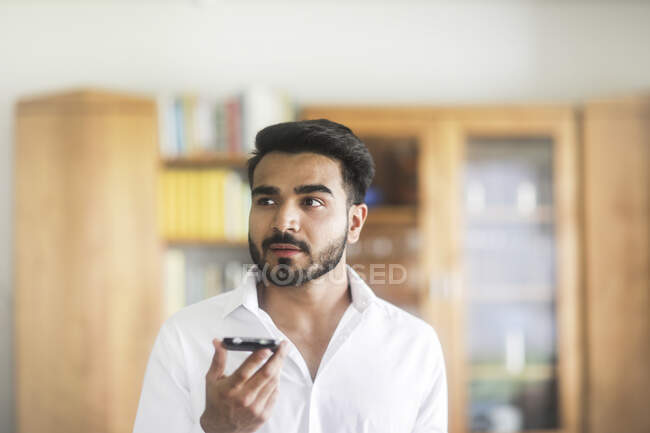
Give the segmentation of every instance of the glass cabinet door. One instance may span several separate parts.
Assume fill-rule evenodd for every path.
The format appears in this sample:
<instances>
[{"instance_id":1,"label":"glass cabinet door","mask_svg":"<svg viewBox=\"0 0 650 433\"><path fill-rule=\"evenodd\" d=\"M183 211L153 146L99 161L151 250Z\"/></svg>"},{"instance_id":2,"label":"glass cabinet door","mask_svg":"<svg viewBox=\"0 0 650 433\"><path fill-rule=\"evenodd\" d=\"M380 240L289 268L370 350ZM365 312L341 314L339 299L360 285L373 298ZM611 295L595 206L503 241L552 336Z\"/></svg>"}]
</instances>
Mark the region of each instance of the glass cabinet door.
<instances>
[{"instance_id":1,"label":"glass cabinet door","mask_svg":"<svg viewBox=\"0 0 650 433\"><path fill-rule=\"evenodd\" d=\"M376 168L376 174L366 194L365 201L369 208L368 217L361 237L357 243L349 245L348 256L351 265L370 285L378 296L385 299L414 314L418 314L419 294L421 290L421 277L419 258L421 243L417 225L418 187L418 173L419 143L418 136L366 134L360 133L360 137L367 147L373 158Z\"/></svg>"},{"instance_id":2,"label":"glass cabinet door","mask_svg":"<svg viewBox=\"0 0 650 433\"><path fill-rule=\"evenodd\" d=\"M556 246L553 187L553 140L549 137L486 138L473 136L466 141L462 172L462 201L463 213L461 266L464 300L464 346L466 365L467 427L472 432L509 432L558 429L558 368L556 296Z\"/></svg>"}]
</instances>

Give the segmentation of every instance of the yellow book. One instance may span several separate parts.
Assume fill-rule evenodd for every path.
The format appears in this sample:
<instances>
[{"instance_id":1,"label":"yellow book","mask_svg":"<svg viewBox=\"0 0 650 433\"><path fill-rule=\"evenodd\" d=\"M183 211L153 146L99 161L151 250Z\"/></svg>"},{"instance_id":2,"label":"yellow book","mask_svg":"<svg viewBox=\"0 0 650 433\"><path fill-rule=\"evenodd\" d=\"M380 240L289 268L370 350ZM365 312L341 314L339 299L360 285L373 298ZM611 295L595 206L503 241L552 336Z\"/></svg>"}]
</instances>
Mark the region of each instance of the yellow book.
<instances>
[{"instance_id":1,"label":"yellow book","mask_svg":"<svg viewBox=\"0 0 650 433\"><path fill-rule=\"evenodd\" d=\"M202 237L206 239L211 239L210 228L210 215L212 204L210 198L211 191L210 178L212 170L202 170L201 175L201 229Z\"/></svg>"},{"instance_id":2,"label":"yellow book","mask_svg":"<svg viewBox=\"0 0 650 433\"><path fill-rule=\"evenodd\" d=\"M176 195L177 199L176 203L178 219L176 238L187 239L189 235L189 199L188 176L187 170L177 170L177 184Z\"/></svg>"},{"instance_id":3,"label":"yellow book","mask_svg":"<svg viewBox=\"0 0 650 433\"><path fill-rule=\"evenodd\" d=\"M193 222L194 208L194 197L193 170L189 170L185 170L186 194L186 216L187 220L186 223L186 233L185 238L194 239L194 226Z\"/></svg>"},{"instance_id":4,"label":"yellow book","mask_svg":"<svg viewBox=\"0 0 650 433\"><path fill-rule=\"evenodd\" d=\"M197 194L199 202L200 213L198 218L199 228L199 235L201 239L210 239L209 228L209 213L210 209L209 192L210 187L209 182L210 170L200 170L198 175L199 177L199 190Z\"/></svg>"},{"instance_id":5,"label":"yellow book","mask_svg":"<svg viewBox=\"0 0 650 433\"><path fill-rule=\"evenodd\" d=\"M248 219L250 214L251 206L251 190L249 185L247 181L243 180L241 184L242 203L243 207L242 212L242 231L240 234L240 238L244 241L248 239Z\"/></svg>"},{"instance_id":6,"label":"yellow book","mask_svg":"<svg viewBox=\"0 0 650 433\"><path fill-rule=\"evenodd\" d=\"M167 223L166 238L171 239L178 237L179 218L178 209L178 174L176 170L165 170L166 180L165 184L166 188L165 193L165 208Z\"/></svg>"},{"instance_id":7,"label":"yellow book","mask_svg":"<svg viewBox=\"0 0 650 433\"><path fill-rule=\"evenodd\" d=\"M225 204L224 204L226 197L225 187L226 173L228 173L224 170L217 170L216 185L217 190L216 199L216 216L215 220L217 239L225 239Z\"/></svg>"},{"instance_id":8,"label":"yellow book","mask_svg":"<svg viewBox=\"0 0 650 433\"><path fill-rule=\"evenodd\" d=\"M210 176L210 189L209 194L210 208L209 215L210 239L220 240L223 239L222 218L221 204L223 199L222 182L222 170L212 170Z\"/></svg>"},{"instance_id":9,"label":"yellow book","mask_svg":"<svg viewBox=\"0 0 650 433\"><path fill-rule=\"evenodd\" d=\"M167 226L168 222L166 218L167 218L166 207L166 196L165 198L167 174L165 171L161 171L157 177L157 231L158 235L164 238L167 236Z\"/></svg>"},{"instance_id":10,"label":"yellow book","mask_svg":"<svg viewBox=\"0 0 650 433\"><path fill-rule=\"evenodd\" d=\"M204 197L205 201L204 212L206 230L205 237L211 240L220 238L218 218L219 219L218 205L219 197L219 191L218 182L219 174L218 170L213 169L206 171L206 186L204 190Z\"/></svg>"},{"instance_id":11,"label":"yellow book","mask_svg":"<svg viewBox=\"0 0 650 433\"><path fill-rule=\"evenodd\" d=\"M224 185L225 196L224 201L224 232L226 239L236 241L241 240L241 236L243 221L243 207L241 189L241 178L235 171L229 170L225 176Z\"/></svg>"},{"instance_id":12,"label":"yellow book","mask_svg":"<svg viewBox=\"0 0 650 433\"><path fill-rule=\"evenodd\" d=\"M212 188L212 183L213 169L202 171L202 181L203 185L202 192L202 202L203 200L201 221L202 229L202 236L206 239L212 239L211 215L212 213L213 204L211 200Z\"/></svg>"},{"instance_id":13,"label":"yellow book","mask_svg":"<svg viewBox=\"0 0 650 433\"><path fill-rule=\"evenodd\" d=\"M193 239L195 234L194 231L193 217L194 213L194 197L193 178L194 170L185 170L186 194L186 212L185 210L186 218L186 233L185 238Z\"/></svg>"},{"instance_id":14,"label":"yellow book","mask_svg":"<svg viewBox=\"0 0 650 433\"><path fill-rule=\"evenodd\" d=\"M190 227L190 233L189 237L192 239L200 239L202 236L201 224L202 206L202 195L201 172L202 170L195 169L188 171L189 177L189 192L190 196L189 199L190 203L189 207Z\"/></svg>"}]
</instances>

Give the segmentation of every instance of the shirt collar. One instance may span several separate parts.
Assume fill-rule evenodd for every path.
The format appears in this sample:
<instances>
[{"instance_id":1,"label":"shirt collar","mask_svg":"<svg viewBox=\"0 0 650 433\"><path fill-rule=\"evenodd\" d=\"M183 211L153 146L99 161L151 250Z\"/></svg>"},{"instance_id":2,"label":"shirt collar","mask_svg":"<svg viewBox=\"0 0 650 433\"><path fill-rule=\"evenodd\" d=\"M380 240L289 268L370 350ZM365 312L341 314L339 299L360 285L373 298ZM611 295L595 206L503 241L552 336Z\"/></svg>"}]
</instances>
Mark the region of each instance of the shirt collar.
<instances>
[{"instance_id":1,"label":"shirt collar","mask_svg":"<svg viewBox=\"0 0 650 433\"><path fill-rule=\"evenodd\" d=\"M256 288L258 267L254 265L247 271L238 287L231 292L224 307L222 317L226 317L236 309L241 306L254 313L259 310L259 305ZM372 290L358 274L354 270L351 266L346 265L346 270L350 287L352 300L352 304L358 311L362 312L375 301L376 296Z\"/></svg>"}]
</instances>

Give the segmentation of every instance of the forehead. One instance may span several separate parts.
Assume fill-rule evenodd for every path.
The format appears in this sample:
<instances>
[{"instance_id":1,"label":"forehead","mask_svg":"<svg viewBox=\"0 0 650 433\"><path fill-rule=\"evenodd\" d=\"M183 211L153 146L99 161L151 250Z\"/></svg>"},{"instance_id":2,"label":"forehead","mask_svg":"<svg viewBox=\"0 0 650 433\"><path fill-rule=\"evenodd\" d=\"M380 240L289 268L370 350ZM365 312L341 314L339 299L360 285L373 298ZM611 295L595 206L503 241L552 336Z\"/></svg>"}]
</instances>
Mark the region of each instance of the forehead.
<instances>
[{"instance_id":1,"label":"forehead","mask_svg":"<svg viewBox=\"0 0 650 433\"><path fill-rule=\"evenodd\" d=\"M316 184L322 184L329 187L333 191L344 192L343 188L340 162L320 154L310 153L302 153L294 154L279 152L271 152L263 157L256 167L253 176L253 186L266 185L279 187L283 191L299 185Z\"/></svg>"}]
</instances>

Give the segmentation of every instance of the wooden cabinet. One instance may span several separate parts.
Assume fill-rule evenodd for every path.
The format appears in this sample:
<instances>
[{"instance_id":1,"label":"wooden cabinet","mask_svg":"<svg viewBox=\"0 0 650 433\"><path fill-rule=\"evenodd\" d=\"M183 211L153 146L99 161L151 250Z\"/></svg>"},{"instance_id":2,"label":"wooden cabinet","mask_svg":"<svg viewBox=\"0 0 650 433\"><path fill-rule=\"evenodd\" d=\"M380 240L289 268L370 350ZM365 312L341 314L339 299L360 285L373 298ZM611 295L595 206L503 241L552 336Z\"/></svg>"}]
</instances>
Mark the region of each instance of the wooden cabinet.
<instances>
[{"instance_id":1,"label":"wooden cabinet","mask_svg":"<svg viewBox=\"0 0 650 433\"><path fill-rule=\"evenodd\" d=\"M16 107L15 183L15 375L18 432L127 432L132 430L144 371L153 340L161 324L159 240L156 228L156 174L158 159L155 104L150 100L92 91L76 92L22 100Z\"/></svg>"},{"instance_id":2,"label":"wooden cabinet","mask_svg":"<svg viewBox=\"0 0 650 433\"><path fill-rule=\"evenodd\" d=\"M583 115L585 199L586 290L584 300L586 311L586 337L587 363L585 371L588 385L585 395L587 407L587 431L595 433L621 432L640 433L650 431L650 414L646 397L650 384L650 97L591 102L586 105Z\"/></svg>"},{"instance_id":3,"label":"wooden cabinet","mask_svg":"<svg viewBox=\"0 0 650 433\"><path fill-rule=\"evenodd\" d=\"M404 178L396 175L396 167L383 161L399 161L384 147L391 144L401 152L410 145L417 160L414 179L405 180L416 185L416 197L400 197L378 202L371 209L363 237L385 228L373 220L373 213L386 214L400 199L408 202L416 218L410 223L393 218L387 226L407 239L412 229L420 236L412 252L390 257L416 275L409 286L389 284L375 291L382 296L420 315L435 326L443 345L447 364L450 399L450 431L456 433L471 431L548 431L579 432L581 427L581 373L579 217L579 178L576 112L571 107L434 109L418 108L306 107L302 118L328 118L351 127L379 161L375 186L381 189L389 178L397 192ZM378 259L364 251L350 258L350 262L372 262Z\"/></svg>"}]
</instances>

